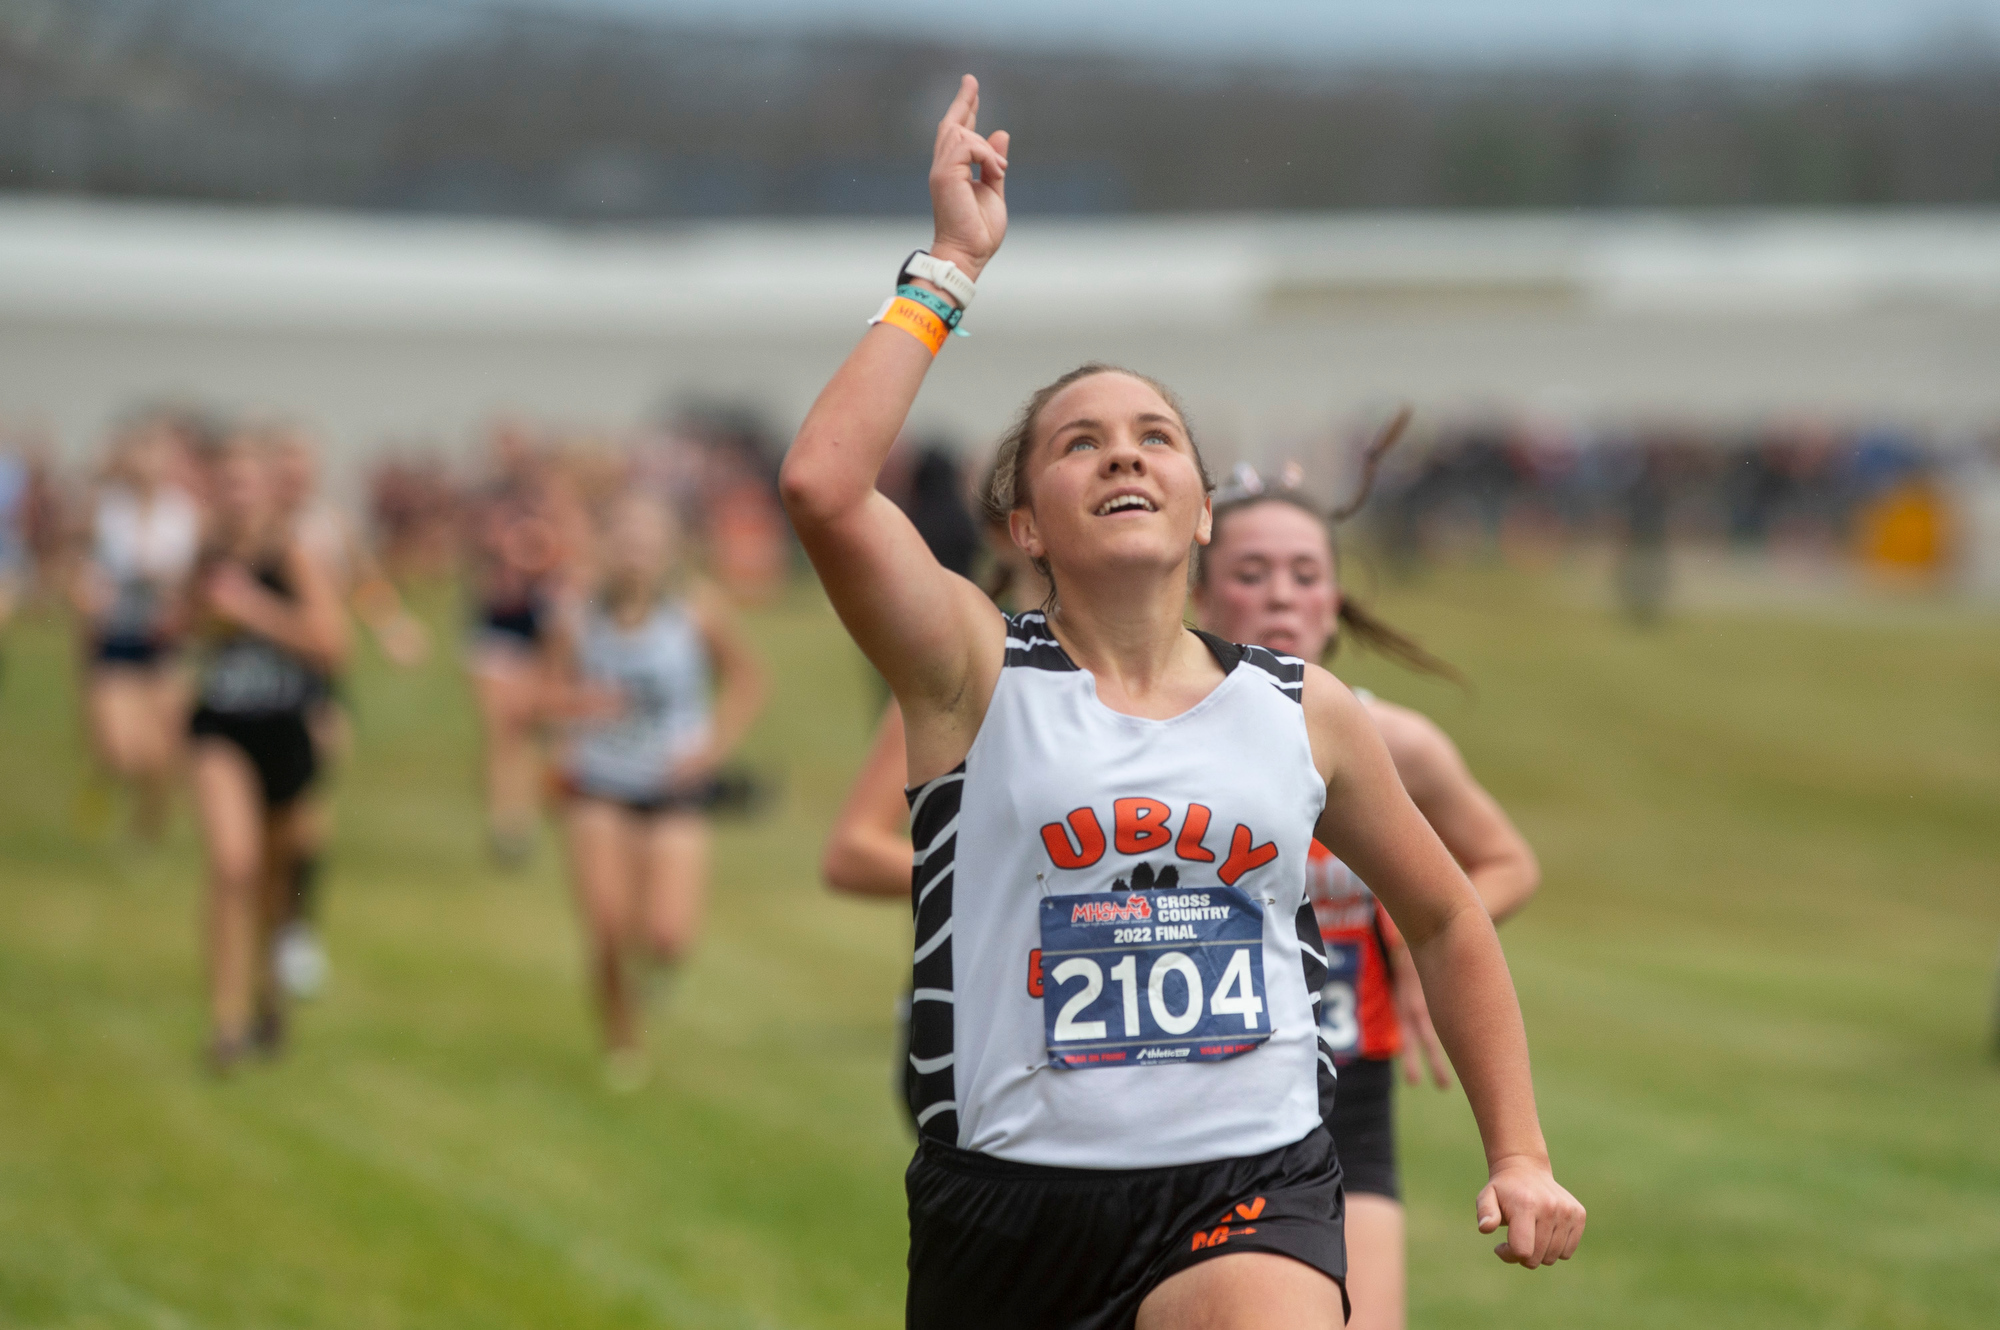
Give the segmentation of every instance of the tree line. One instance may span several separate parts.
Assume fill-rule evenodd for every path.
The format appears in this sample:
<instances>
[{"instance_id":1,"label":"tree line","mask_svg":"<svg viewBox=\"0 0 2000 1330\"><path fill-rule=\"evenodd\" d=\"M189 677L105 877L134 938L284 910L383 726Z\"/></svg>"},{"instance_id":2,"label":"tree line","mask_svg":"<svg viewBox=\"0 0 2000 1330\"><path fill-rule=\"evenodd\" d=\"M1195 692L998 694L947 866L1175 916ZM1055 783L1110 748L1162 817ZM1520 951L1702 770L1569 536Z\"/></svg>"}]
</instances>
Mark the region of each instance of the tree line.
<instances>
[{"instance_id":1,"label":"tree line","mask_svg":"<svg viewBox=\"0 0 2000 1330\"><path fill-rule=\"evenodd\" d=\"M1017 212L1068 214L1394 208L1809 207L2000 203L2000 59L1987 50L1899 70L1759 76L1715 70L1339 68L1132 59L849 36L761 38L635 22L565 21L520 10L485 11L414 40L353 41L327 66L229 40L244 9L214 0L13 0L0 10L0 188L21 191L616 221L756 215L903 214L926 207L922 169L935 116L961 68L980 73L993 123L1017 135L1009 193Z\"/></svg>"}]
</instances>

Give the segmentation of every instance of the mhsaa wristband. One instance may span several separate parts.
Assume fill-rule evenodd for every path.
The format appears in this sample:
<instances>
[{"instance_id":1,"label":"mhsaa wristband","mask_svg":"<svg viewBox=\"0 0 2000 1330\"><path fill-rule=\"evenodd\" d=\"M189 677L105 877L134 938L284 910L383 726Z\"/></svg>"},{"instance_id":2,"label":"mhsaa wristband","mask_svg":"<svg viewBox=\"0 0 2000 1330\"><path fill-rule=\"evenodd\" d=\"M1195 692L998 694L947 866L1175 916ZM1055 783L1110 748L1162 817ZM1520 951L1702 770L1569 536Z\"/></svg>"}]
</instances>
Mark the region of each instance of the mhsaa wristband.
<instances>
[{"instance_id":1,"label":"mhsaa wristband","mask_svg":"<svg viewBox=\"0 0 2000 1330\"><path fill-rule=\"evenodd\" d=\"M908 297L892 296L868 323L885 323L903 330L925 344L934 356L940 351L948 336L948 330L943 322L934 312Z\"/></svg>"},{"instance_id":2,"label":"mhsaa wristband","mask_svg":"<svg viewBox=\"0 0 2000 1330\"><path fill-rule=\"evenodd\" d=\"M964 311L946 299L916 285L905 285L896 287L894 295L913 300L929 309L943 321L949 331L959 336L967 336L966 331L960 326Z\"/></svg>"}]
</instances>

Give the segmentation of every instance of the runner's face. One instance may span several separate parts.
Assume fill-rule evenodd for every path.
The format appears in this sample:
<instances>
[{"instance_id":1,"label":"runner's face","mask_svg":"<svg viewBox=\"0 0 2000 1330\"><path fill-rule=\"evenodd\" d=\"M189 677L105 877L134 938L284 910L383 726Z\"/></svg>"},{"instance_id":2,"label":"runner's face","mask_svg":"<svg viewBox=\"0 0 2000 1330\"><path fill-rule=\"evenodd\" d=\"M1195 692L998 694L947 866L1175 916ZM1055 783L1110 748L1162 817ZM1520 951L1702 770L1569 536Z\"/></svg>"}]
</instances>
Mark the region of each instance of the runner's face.
<instances>
[{"instance_id":1,"label":"runner's face","mask_svg":"<svg viewBox=\"0 0 2000 1330\"><path fill-rule=\"evenodd\" d=\"M1340 599L1332 550L1323 524L1287 502L1267 501L1229 513L1205 554L1206 574L1196 594L1197 610L1206 628L1229 641L1263 646L1309 660L1318 660L1336 631Z\"/></svg>"},{"instance_id":2,"label":"runner's face","mask_svg":"<svg viewBox=\"0 0 2000 1330\"><path fill-rule=\"evenodd\" d=\"M1028 478L1028 500L1009 520L1015 541L1032 555L1050 560L1060 585L1062 568L1100 569L1110 565L1156 565L1163 571L1179 567L1189 556L1190 545L1208 539L1208 502L1187 430L1174 410L1149 384L1124 374L1103 372L1076 382L1052 399L1041 413Z\"/></svg>"},{"instance_id":3,"label":"runner's face","mask_svg":"<svg viewBox=\"0 0 2000 1330\"><path fill-rule=\"evenodd\" d=\"M606 570L614 580L640 586L651 586L664 575L672 556L672 535L668 520L655 504L643 502L626 502L614 511L607 531L606 548Z\"/></svg>"},{"instance_id":4,"label":"runner's face","mask_svg":"<svg viewBox=\"0 0 2000 1330\"><path fill-rule=\"evenodd\" d=\"M248 451L236 450L225 455L218 467L216 494L219 507L231 521L246 529L254 528L266 518L271 498L270 478L265 460Z\"/></svg>"},{"instance_id":5,"label":"runner's face","mask_svg":"<svg viewBox=\"0 0 2000 1330\"><path fill-rule=\"evenodd\" d=\"M169 468L172 437L164 427L148 426L130 444L125 457L125 468L132 483L149 490L164 482Z\"/></svg>"},{"instance_id":6,"label":"runner's face","mask_svg":"<svg viewBox=\"0 0 2000 1330\"><path fill-rule=\"evenodd\" d=\"M280 506L289 509L301 506L310 498L316 486L316 460L309 444L299 438L287 439L276 452L272 461L275 496Z\"/></svg>"}]
</instances>

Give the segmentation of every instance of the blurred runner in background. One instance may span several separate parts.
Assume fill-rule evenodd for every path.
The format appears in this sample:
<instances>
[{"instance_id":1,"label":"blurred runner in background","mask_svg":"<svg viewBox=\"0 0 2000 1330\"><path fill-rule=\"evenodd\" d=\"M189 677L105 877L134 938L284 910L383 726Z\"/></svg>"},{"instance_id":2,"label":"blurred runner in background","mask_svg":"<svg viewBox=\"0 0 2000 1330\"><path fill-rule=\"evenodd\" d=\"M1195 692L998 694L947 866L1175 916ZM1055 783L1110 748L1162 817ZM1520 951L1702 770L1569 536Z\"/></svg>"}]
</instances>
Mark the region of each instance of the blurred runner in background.
<instances>
[{"instance_id":1,"label":"blurred runner in background","mask_svg":"<svg viewBox=\"0 0 2000 1330\"><path fill-rule=\"evenodd\" d=\"M665 503L645 494L625 494L609 503L597 547L595 593L588 600L566 601L552 634L557 675L544 700L546 713L570 723L560 763L563 819L574 891L587 934L590 976L601 1020L608 1082L617 1090L636 1088L647 1076L633 963L635 954L662 968L683 960L698 935L708 884L710 835L707 815L720 765L741 741L763 705L767 689L764 668L721 595L685 574L676 527Z\"/></svg>"},{"instance_id":2,"label":"blurred runner in background","mask_svg":"<svg viewBox=\"0 0 2000 1330\"><path fill-rule=\"evenodd\" d=\"M274 934L285 915L299 859L311 849L311 807L302 800L317 776L318 762L307 721L328 677L340 668L346 652L346 623L335 584L306 553L277 501L270 459L254 435L238 434L215 463L212 516L203 544L194 602L201 657L197 708L191 720L193 786L209 869L208 939L213 1069L225 1074L251 1050L275 1056L285 1034L283 996L272 966Z\"/></svg>"},{"instance_id":3,"label":"blurred runner in background","mask_svg":"<svg viewBox=\"0 0 2000 1330\"><path fill-rule=\"evenodd\" d=\"M1627 618L1640 626L1652 626L1662 617L1670 586L1669 544L1670 490L1667 453L1661 448L1647 448L1640 456L1624 495L1623 541L1619 551L1617 582L1619 602Z\"/></svg>"},{"instance_id":4,"label":"blurred runner in background","mask_svg":"<svg viewBox=\"0 0 2000 1330\"><path fill-rule=\"evenodd\" d=\"M0 685L4 685L5 667L6 630L15 612L30 590L34 575L34 566L27 533L27 514L31 479L26 459L8 450L0 452Z\"/></svg>"},{"instance_id":5,"label":"blurred runner in background","mask_svg":"<svg viewBox=\"0 0 2000 1330\"><path fill-rule=\"evenodd\" d=\"M712 573L738 604L767 604L781 592L789 570L790 532L777 498L763 431L751 416L724 415L698 426L701 516Z\"/></svg>"},{"instance_id":6,"label":"blurred runner in background","mask_svg":"<svg viewBox=\"0 0 2000 1330\"><path fill-rule=\"evenodd\" d=\"M291 426L272 431L270 453L275 502L304 556L313 562L339 598L369 630L385 658L399 667L412 668L425 658L430 644L427 629L408 612L345 510L319 493L318 452L305 432ZM331 831L331 803L309 791L300 795L291 816L295 853L285 920L277 934L275 963L278 977L293 998L316 996L326 979L328 964L316 927L323 852ZM349 696L339 673L321 676L307 718L320 772L329 773L344 759L351 740Z\"/></svg>"},{"instance_id":7,"label":"blurred runner in background","mask_svg":"<svg viewBox=\"0 0 2000 1330\"><path fill-rule=\"evenodd\" d=\"M411 580L437 581L449 578L462 543L459 494L442 461L434 456L412 455L412 448L399 447L395 453L378 459L369 467L367 482L369 527L378 541L381 561L391 579L407 585Z\"/></svg>"},{"instance_id":8,"label":"blurred runner in background","mask_svg":"<svg viewBox=\"0 0 2000 1330\"><path fill-rule=\"evenodd\" d=\"M110 817L105 777L126 784L133 795L133 829L144 841L157 841L165 829L187 698L174 661L184 622L186 585L199 547L201 520L195 499L172 478L187 460L175 455L189 445L171 418L157 413L138 418L120 431L93 503L88 548L72 580L72 595L80 626L87 730L99 768L79 799L81 821L94 831Z\"/></svg>"},{"instance_id":9,"label":"blurred runner in background","mask_svg":"<svg viewBox=\"0 0 2000 1330\"><path fill-rule=\"evenodd\" d=\"M542 761L538 738L538 700L544 664L545 617L568 557L544 465L522 427L503 422L491 437L492 482L472 503L470 515L470 577L476 604L469 663L481 720L488 841L496 860L505 867L521 864L533 849Z\"/></svg>"},{"instance_id":10,"label":"blurred runner in background","mask_svg":"<svg viewBox=\"0 0 2000 1330\"><path fill-rule=\"evenodd\" d=\"M1432 1027L1414 965L1386 914L1360 879L1315 840L1312 845L1307 888L1329 956L1319 1014L1321 1035L1339 1065L1337 1092L1327 1121L1344 1169L1347 1204L1348 1286L1354 1330L1400 1330L1405 1320L1404 1220L1394 1135L1392 1058L1403 1053L1407 1081L1419 1082L1419 1054L1440 1089L1450 1085L1449 1064ZM1239 467L1234 482L1216 494L1211 541L1198 564L1195 603L1203 626L1225 639L1329 664L1345 630L1359 643L1421 671L1453 677L1450 669L1342 593L1331 524L1295 487L1267 488L1254 471ZM1499 922L1526 903L1539 882L1534 854L1494 800L1473 778L1449 738L1423 715L1357 690L1381 734L1405 788Z\"/></svg>"}]
</instances>

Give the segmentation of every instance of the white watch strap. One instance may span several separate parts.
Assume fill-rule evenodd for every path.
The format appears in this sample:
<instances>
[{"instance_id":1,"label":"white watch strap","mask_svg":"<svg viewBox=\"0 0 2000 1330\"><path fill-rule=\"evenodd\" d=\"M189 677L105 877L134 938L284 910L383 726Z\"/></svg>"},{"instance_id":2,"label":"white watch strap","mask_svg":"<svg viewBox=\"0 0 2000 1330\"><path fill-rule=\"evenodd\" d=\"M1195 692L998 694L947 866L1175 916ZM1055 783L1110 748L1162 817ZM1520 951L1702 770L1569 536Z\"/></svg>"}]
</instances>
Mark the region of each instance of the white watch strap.
<instances>
[{"instance_id":1,"label":"white watch strap","mask_svg":"<svg viewBox=\"0 0 2000 1330\"><path fill-rule=\"evenodd\" d=\"M963 309L968 309L976 293L976 284L950 261L937 258L925 251L918 251L909 258L903 272L930 282L943 290Z\"/></svg>"}]
</instances>

